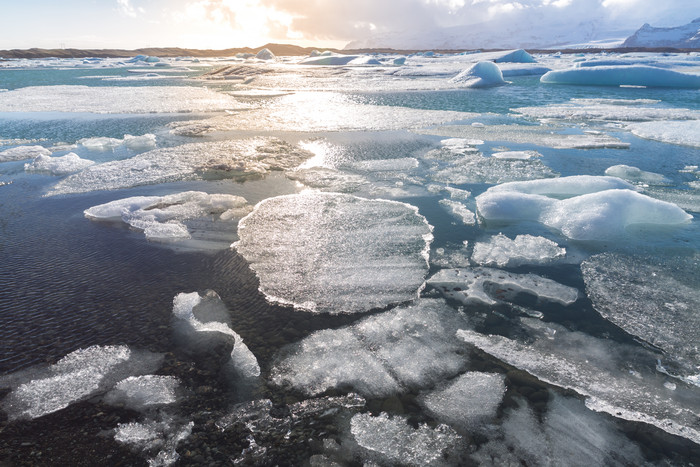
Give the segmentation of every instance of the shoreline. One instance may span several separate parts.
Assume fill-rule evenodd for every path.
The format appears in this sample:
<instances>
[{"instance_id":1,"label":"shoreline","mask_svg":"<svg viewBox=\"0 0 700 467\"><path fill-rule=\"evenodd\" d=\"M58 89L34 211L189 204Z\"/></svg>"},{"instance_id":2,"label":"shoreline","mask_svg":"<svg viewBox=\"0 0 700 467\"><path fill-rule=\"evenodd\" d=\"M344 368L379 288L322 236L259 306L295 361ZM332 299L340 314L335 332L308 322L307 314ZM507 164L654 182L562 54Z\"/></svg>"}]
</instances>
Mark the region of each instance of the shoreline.
<instances>
[{"instance_id":1,"label":"shoreline","mask_svg":"<svg viewBox=\"0 0 700 467\"><path fill-rule=\"evenodd\" d=\"M250 53L255 54L266 48L278 56L307 56L314 50L320 50L343 54L392 54L407 55L420 52L432 52L446 54L481 51L486 52L508 50L512 49L410 49L405 50L386 48L360 49L343 49L304 47L287 44L267 44L256 48L244 47L215 50L211 49L196 49L173 47L150 47L134 49L53 49L37 48L0 50L0 61L6 59L76 58L127 58L139 55L145 55L163 57L196 57L200 58L234 56L240 53ZM554 53L559 52L563 54L608 52L615 53L636 53L640 52L659 53L687 53L700 51L696 49L680 49L667 47L659 48L627 47L615 48L578 48L574 49L558 48L546 49L530 48L524 49L531 53Z\"/></svg>"}]
</instances>

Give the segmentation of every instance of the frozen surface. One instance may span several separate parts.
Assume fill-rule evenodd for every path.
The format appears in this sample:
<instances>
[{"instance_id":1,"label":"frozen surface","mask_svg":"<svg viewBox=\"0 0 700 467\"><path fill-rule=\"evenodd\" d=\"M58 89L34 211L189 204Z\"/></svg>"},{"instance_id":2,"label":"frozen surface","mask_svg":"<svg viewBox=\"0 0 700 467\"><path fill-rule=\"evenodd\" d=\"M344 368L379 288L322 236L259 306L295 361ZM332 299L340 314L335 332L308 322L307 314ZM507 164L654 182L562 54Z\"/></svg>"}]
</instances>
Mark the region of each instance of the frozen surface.
<instances>
[{"instance_id":1,"label":"frozen surface","mask_svg":"<svg viewBox=\"0 0 700 467\"><path fill-rule=\"evenodd\" d=\"M238 231L240 240L233 245L248 261L260 280L260 289L270 300L293 305L298 308L314 312L325 312L333 314L361 312L413 299L422 286L427 269L427 252L432 239L431 228L415 207L407 204L382 200L369 200L348 195L329 193L303 193L267 199L258 204L252 213L240 221Z\"/></svg>"},{"instance_id":2,"label":"frozen surface","mask_svg":"<svg viewBox=\"0 0 700 467\"><path fill-rule=\"evenodd\" d=\"M499 67L495 63L486 61L479 62L455 76L450 81L460 86L475 88L497 86L507 84Z\"/></svg>"},{"instance_id":3,"label":"frozen surface","mask_svg":"<svg viewBox=\"0 0 700 467\"><path fill-rule=\"evenodd\" d=\"M541 157L541 154L535 151L504 151L491 154L491 157L499 159L514 160L528 160L532 159L536 157Z\"/></svg>"},{"instance_id":4,"label":"frozen surface","mask_svg":"<svg viewBox=\"0 0 700 467\"><path fill-rule=\"evenodd\" d=\"M632 465L648 465L646 460L638 447L634 444L608 419L587 409L582 402L571 398L565 398L551 392L545 415L540 420L522 400L520 407L508 409L501 428L495 438L483 445L472 456L479 465L567 465L581 467L593 465L619 466Z\"/></svg>"},{"instance_id":5,"label":"frozen surface","mask_svg":"<svg viewBox=\"0 0 700 467\"><path fill-rule=\"evenodd\" d=\"M399 416L390 417L385 412L374 418L369 414L357 414L351 419L350 430L355 441L366 457L381 464L415 466L444 465L444 456L454 449L461 438L457 433L446 425L442 425L432 428L424 424L414 428L408 423L406 418Z\"/></svg>"},{"instance_id":6,"label":"frozen surface","mask_svg":"<svg viewBox=\"0 0 700 467\"><path fill-rule=\"evenodd\" d=\"M625 256L617 254L605 253L590 258L581 265L587 293L597 311L604 317L629 333L663 350L664 358L677 365L685 377L695 377L700 383L700 282L698 275L700 260L698 256L663 258Z\"/></svg>"},{"instance_id":7,"label":"frozen surface","mask_svg":"<svg viewBox=\"0 0 700 467\"><path fill-rule=\"evenodd\" d=\"M670 180L661 174L652 172L644 171L636 167L625 165L614 165L605 170L606 175L620 178L633 183L639 183L653 185L666 185L670 184Z\"/></svg>"},{"instance_id":8,"label":"frozen surface","mask_svg":"<svg viewBox=\"0 0 700 467\"><path fill-rule=\"evenodd\" d=\"M700 147L700 120L689 120L685 121L662 121L634 123L626 126L632 133L640 137L659 141L667 143L691 146L696 147Z\"/></svg>"},{"instance_id":9,"label":"frozen surface","mask_svg":"<svg viewBox=\"0 0 700 467\"><path fill-rule=\"evenodd\" d=\"M400 308L367 318L352 326L339 329L318 331L289 348L276 362L271 372L271 380L275 385L290 386L309 395L317 395L329 389L352 390L371 397L384 397L404 391L406 387L422 388L459 373L466 363L461 343L452 337L453 330L464 326L466 318L440 300L423 299L412 306Z\"/></svg>"},{"instance_id":10,"label":"frozen surface","mask_svg":"<svg viewBox=\"0 0 700 467\"><path fill-rule=\"evenodd\" d=\"M439 291L446 297L468 305L473 304L495 305L503 301L513 302L519 293L524 293L535 296L538 300L558 303L565 306L573 304L578 298L578 293L577 289L560 284L550 279L532 274L515 274L496 269L477 267L458 269L445 269L441 270L431 277L427 283Z\"/></svg>"},{"instance_id":11,"label":"frozen surface","mask_svg":"<svg viewBox=\"0 0 700 467\"><path fill-rule=\"evenodd\" d=\"M63 156L57 157L53 157L46 155L39 155L35 157L33 161L24 165L25 172L42 173L53 175L66 175L80 171L94 164L94 161L80 158L77 154L71 152Z\"/></svg>"},{"instance_id":12,"label":"frozen surface","mask_svg":"<svg viewBox=\"0 0 700 467\"><path fill-rule=\"evenodd\" d=\"M133 351L128 346L94 346L77 350L65 356L55 364L45 368L35 368L4 376L0 380L0 386L12 388L10 394L0 403L10 419L25 418L36 418L62 409L74 403L106 391L119 381L129 376L142 374L156 370L160 365L163 356L149 352Z\"/></svg>"},{"instance_id":13,"label":"frozen surface","mask_svg":"<svg viewBox=\"0 0 700 467\"><path fill-rule=\"evenodd\" d=\"M495 235L487 242L475 242L472 259L475 263L484 266L513 267L525 264L545 264L564 257L566 253L565 249L560 247L554 242L543 237L528 235L517 235L513 240L502 234Z\"/></svg>"},{"instance_id":14,"label":"frozen surface","mask_svg":"<svg viewBox=\"0 0 700 467\"><path fill-rule=\"evenodd\" d=\"M2 151L0 154L0 162L15 161L35 158L41 156L47 157L51 155L51 151L41 146L36 145L32 146L20 146Z\"/></svg>"},{"instance_id":15,"label":"frozen surface","mask_svg":"<svg viewBox=\"0 0 700 467\"><path fill-rule=\"evenodd\" d=\"M260 177L274 170L286 170L296 167L313 154L276 138L253 138L249 139L185 144L180 146L152 150L125 160L109 162L92 166L59 182L49 191L49 195L120 189L143 185L164 183L184 180L207 179L230 179L242 180Z\"/></svg>"},{"instance_id":16,"label":"frozen surface","mask_svg":"<svg viewBox=\"0 0 700 467\"><path fill-rule=\"evenodd\" d=\"M436 419L463 431L472 431L481 424L495 418L497 409L501 402L506 390L503 374L468 372L451 381L446 385L435 390L424 394L419 397L419 403Z\"/></svg>"},{"instance_id":17,"label":"frozen surface","mask_svg":"<svg viewBox=\"0 0 700 467\"><path fill-rule=\"evenodd\" d=\"M76 143L92 151L110 151L122 146L124 146L131 150L142 151L153 149L156 147L156 136L153 134L146 134L138 136L130 135L126 134L122 139L105 137L99 137L83 138Z\"/></svg>"},{"instance_id":18,"label":"frozen surface","mask_svg":"<svg viewBox=\"0 0 700 467\"><path fill-rule=\"evenodd\" d=\"M444 200L440 200L440 204L445 207L447 211L455 217L459 219L463 224L468 225L475 225L476 219L474 212L468 209L463 203L446 199L442 199Z\"/></svg>"},{"instance_id":19,"label":"frozen surface","mask_svg":"<svg viewBox=\"0 0 700 467\"><path fill-rule=\"evenodd\" d=\"M60 86L31 86L0 93L0 112L49 112L122 113L133 114L138 113L211 112L223 110L244 108L245 106L232 97L224 94L220 94L202 87L182 86L105 87L95 87L62 85Z\"/></svg>"},{"instance_id":20,"label":"frozen surface","mask_svg":"<svg viewBox=\"0 0 700 467\"><path fill-rule=\"evenodd\" d=\"M577 240L596 240L624 236L628 226L654 224L663 226L688 224L692 217L676 205L649 197L632 190L633 186L615 177L574 176L555 179L507 183L490 188L476 198L478 214L486 221L504 221L533 220L558 230L567 237Z\"/></svg>"},{"instance_id":21,"label":"frozen surface","mask_svg":"<svg viewBox=\"0 0 700 467\"><path fill-rule=\"evenodd\" d=\"M638 122L661 120L679 120L679 121L700 119L700 112L692 109L662 106L657 101L641 99L633 100L599 98L601 99L572 99L568 102L532 107L522 107L511 109L516 113L533 118L544 119L558 119L572 121L605 121ZM657 121L656 125L663 124Z\"/></svg>"},{"instance_id":22,"label":"frozen surface","mask_svg":"<svg viewBox=\"0 0 700 467\"><path fill-rule=\"evenodd\" d=\"M541 83L560 84L592 85L601 86L637 86L660 87L690 88L695 89L700 88L700 75L686 73L655 67L640 65L626 65L622 66L604 66L551 71L542 76Z\"/></svg>"},{"instance_id":23,"label":"frozen surface","mask_svg":"<svg viewBox=\"0 0 700 467\"><path fill-rule=\"evenodd\" d=\"M92 220L120 220L133 228L144 232L146 239L165 242L180 241L194 238L198 243L192 243L193 248L197 245L203 248L227 248L236 237L237 222L253 209L245 199L239 196L223 194L209 194L201 192L190 191L165 196L133 197L114 201L85 210L84 216Z\"/></svg>"},{"instance_id":24,"label":"frozen surface","mask_svg":"<svg viewBox=\"0 0 700 467\"><path fill-rule=\"evenodd\" d=\"M104 400L111 405L122 405L127 408L134 410L141 410L175 403L177 400L177 391L180 385L180 381L176 378L172 376L148 375L142 376L131 376L117 383L112 390L105 395Z\"/></svg>"},{"instance_id":25,"label":"frozen surface","mask_svg":"<svg viewBox=\"0 0 700 467\"><path fill-rule=\"evenodd\" d=\"M700 400L697 387L679 384L674 390L666 386L667 377L649 369L649 363L654 361L653 355L639 348L617 343L611 340L599 339L580 332L572 331L553 323L545 323L529 318L522 318L523 327L529 337L525 343L497 335L483 335L467 329L457 331L457 335L466 342L515 367L526 371L543 381L561 387L571 389L586 397L586 405L593 410L607 413L624 419L649 423L670 433L690 439L696 443L700 442L699 418Z\"/></svg>"}]
</instances>

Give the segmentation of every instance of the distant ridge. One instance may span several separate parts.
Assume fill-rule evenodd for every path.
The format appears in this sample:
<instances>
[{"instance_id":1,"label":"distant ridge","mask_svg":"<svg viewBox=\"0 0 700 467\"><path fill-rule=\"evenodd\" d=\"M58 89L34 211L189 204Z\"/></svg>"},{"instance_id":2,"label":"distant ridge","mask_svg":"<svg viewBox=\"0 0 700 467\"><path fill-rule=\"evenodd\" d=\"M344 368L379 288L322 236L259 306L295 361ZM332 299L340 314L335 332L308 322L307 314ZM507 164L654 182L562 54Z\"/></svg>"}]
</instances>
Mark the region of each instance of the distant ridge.
<instances>
[{"instance_id":1,"label":"distant ridge","mask_svg":"<svg viewBox=\"0 0 700 467\"><path fill-rule=\"evenodd\" d=\"M648 24L645 24L631 36L626 39L622 45L624 47L670 47L696 49L700 49L700 17L690 23L681 26L664 28L654 27Z\"/></svg>"}]
</instances>

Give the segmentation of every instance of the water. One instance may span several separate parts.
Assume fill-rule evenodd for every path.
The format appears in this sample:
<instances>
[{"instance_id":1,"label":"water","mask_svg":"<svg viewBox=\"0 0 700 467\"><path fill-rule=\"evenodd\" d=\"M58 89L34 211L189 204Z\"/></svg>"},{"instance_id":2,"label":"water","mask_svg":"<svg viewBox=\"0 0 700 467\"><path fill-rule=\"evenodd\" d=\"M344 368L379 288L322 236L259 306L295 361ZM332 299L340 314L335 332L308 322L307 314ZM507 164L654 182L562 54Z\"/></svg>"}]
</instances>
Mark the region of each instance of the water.
<instances>
[{"instance_id":1,"label":"water","mask_svg":"<svg viewBox=\"0 0 700 467\"><path fill-rule=\"evenodd\" d=\"M81 173L62 177L24 172L25 160L0 163L0 396L21 394L20 387L60 371L53 363L79 349L116 344L162 356L161 367L142 371L173 378L175 402L144 408L143 395L120 393L111 378L142 375L131 367L99 376L106 386L87 391L61 410L29 420L14 415L10 397L4 400L0 452L10 460L50 465L107 462L116 453L134 463L226 464L379 463L487 464L496 463L560 464L578 456L612 464L697 464L700 457L697 306L697 274L700 255L700 150L692 133L684 146L636 137L627 127L631 120L700 119L697 90L543 85L536 76L507 77L509 85L487 89L451 89L444 71L464 69L464 58L409 58L407 65L442 70L441 74L402 78L373 67L301 68L290 63L242 62L248 78L214 81L192 79L220 65L173 60L168 67L143 67L110 59L90 66L76 60L0 63L0 153L16 146L41 145L58 157L70 152L97 163ZM244 196L248 211L265 199L289 194L251 215L241 255L233 247L236 220L212 204L160 220L192 238L150 240L118 218L98 222L84 218L85 209L125 198L168 195L188 191ZM623 164L664 176L660 186L629 180L648 202L642 210L629 210L613 192L603 201L585 194L592 184L574 181L533 194L528 180L582 175L603 176L607 168ZM479 266L470 255L500 234L511 240L522 234L540 237L525 255L501 245L500 257L518 257L509 267L472 270L488 278L437 286L419 284L443 270ZM226 321L228 337L176 331L172 300L181 293L220 297L192 310L199 322ZM500 210L511 214L496 220L479 217L478 197L492 187L511 181L526 182ZM232 356L233 335L240 337L262 368L260 377L242 379ZM565 207L572 198L580 203L556 221L524 212L533 204ZM328 193L313 211L297 209L309 189ZM489 158L500 151L538 151L527 161ZM156 148L129 146L124 135L155 136ZM590 227L583 238L560 226L579 217ZM465 223L449 206L475 212L478 223ZM554 290L578 293L576 301L546 298ZM537 58L549 67L564 67L571 59ZM108 147L89 145L84 138L115 138ZM475 389L495 382L498 389L486 398ZM566 255L535 251L556 244ZM459 407L470 421L456 419L449 407ZM357 298L381 283L382 293ZM66 398L58 384L46 393ZM678 205L689 218L669 216ZM381 438L383 432L395 434L396 444ZM371 204L353 197L392 201ZM265 215L264 227L251 222ZM372 215L356 210L372 205ZM584 427L597 426L598 438Z\"/></svg>"}]
</instances>

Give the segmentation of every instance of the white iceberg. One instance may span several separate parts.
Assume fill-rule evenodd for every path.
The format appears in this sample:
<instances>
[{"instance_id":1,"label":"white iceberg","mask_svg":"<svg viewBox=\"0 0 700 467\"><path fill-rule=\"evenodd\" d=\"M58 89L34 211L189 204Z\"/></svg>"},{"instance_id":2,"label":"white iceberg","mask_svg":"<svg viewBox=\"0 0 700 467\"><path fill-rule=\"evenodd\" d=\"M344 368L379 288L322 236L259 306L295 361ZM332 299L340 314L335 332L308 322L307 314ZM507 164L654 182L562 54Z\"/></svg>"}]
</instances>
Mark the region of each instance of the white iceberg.
<instances>
[{"instance_id":1,"label":"white iceberg","mask_svg":"<svg viewBox=\"0 0 700 467\"><path fill-rule=\"evenodd\" d=\"M465 70L450 80L451 82L461 86L476 88L497 86L507 84L499 67L495 63L486 61L482 62L478 62L468 69Z\"/></svg>"},{"instance_id":2,"label":"white iceberg","mask_svg":"<svg viewBox=\"0 0 700 467\"><path fill-rule=\"evenodd\" d=\"M0 152L0 162L16 161L35 158L41 156L51 156L51 151L41 146L35 145L33 146L20 146L8 149Z\"/></svg>"},{"instance_id":3,"label":"white iceberg","mask_svg":"<svg viewBox=\"0 0 700 467\"><path fill-rule=\"evenodd\" d=\"M71 152L63 156L57 157L53 157L45 155L38 155L31 163L27 163L23 166L26 172L40 173L44 173L52 175L66 175L78 172L96 163L90 160L80 158L77 154Z\"/></svg>"},{"instance_id":4,"label":"white iceberg","mask_svg":"<svg viewBox=\"0 0 700 467\"><path fill-rule=\"evenodd\" d=\"M696 147L700 147L700 119L696 120L676 121L665 121L645 122L629 124L626 128L638 137L674 144Z\"/></svg>"},{"instance_id":5,"label":"white iceberg","mask_svg":"<svg viewBox=\"0 0 700 467\"><path fill-rule=\"evenodd\" d=\"M431 228L415 207L403 203L381 200L370 200L337 193L303 193L267 199L258 204L252 213L240 221L238 229L239 241L233 245L250 263L250 267L260 279L260 289L269 300L292 305L303 310L336 314L362 312L413 299L421 288L428 268L427 254L432 237Z\"/></svg>"},{"instance_id":6,"label":"white iceberg","mask_svg":"<svg viewBox=\"0 0 700 467\"><path fill-rule=\"evenodd\" d=\"M549 71L540 78L541 83L604 86L637 86L686 88L700 89L700 75L679 72L672 70L649 66L639 65L627 65L623 66L605 66Z\"/></svg>"},{"instance_id":7,"label":"white iceberg","mask_svg":"<svg viewBox=\"0 0 700 467\"><path fill-rule=\"evenodd\" d=\"M254 57L260 60L273 60L277 57L268 49L266 48L262 48Z\"/></svg>"},{"instance_id":8,"label":"white iceberg","mask_svg":"<svg viewBox=\"0 0 700 467\"><path fill-rule=\"evenodd\" d=\"M671 183L669 179L661 174L645 171L635 167L622 164L618 165L612 166L605 170L605 175L617 177L633 183L640 183L652 185L667 185Z\"/></svg>"}]
</instances>

